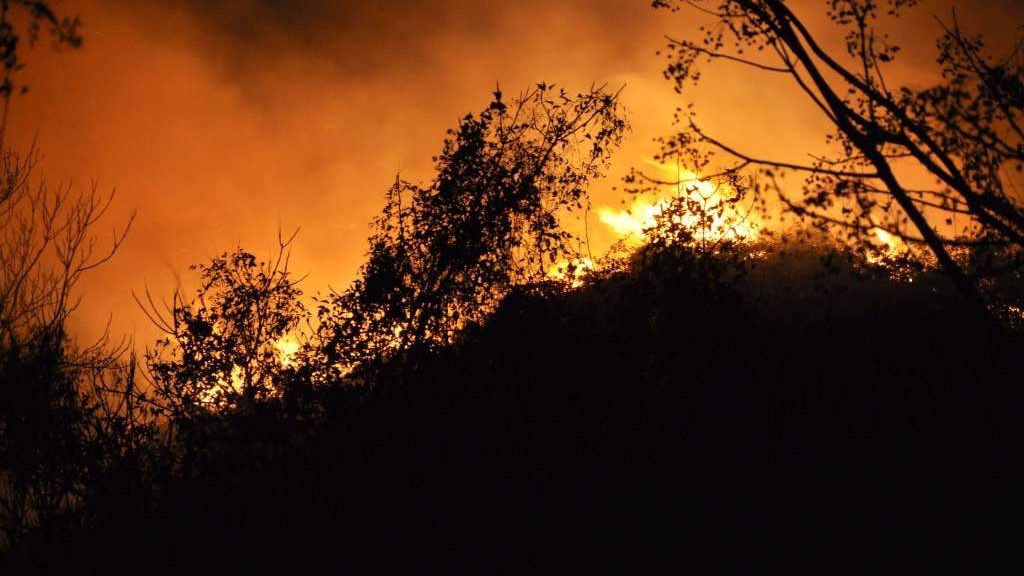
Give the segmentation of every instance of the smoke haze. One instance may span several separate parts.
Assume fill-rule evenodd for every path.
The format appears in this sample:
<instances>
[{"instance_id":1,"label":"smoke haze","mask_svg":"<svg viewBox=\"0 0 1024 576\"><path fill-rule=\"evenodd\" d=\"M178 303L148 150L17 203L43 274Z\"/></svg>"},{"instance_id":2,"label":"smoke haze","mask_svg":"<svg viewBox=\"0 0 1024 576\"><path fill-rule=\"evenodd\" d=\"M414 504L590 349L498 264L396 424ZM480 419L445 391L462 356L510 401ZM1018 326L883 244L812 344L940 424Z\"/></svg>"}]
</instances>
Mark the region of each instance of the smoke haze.
<instances>
[{"instance_id":1,"label":"smoke haze","mask_svg":"<svg viewBox=\"0 0 1024 576\"><path fill-rule=\"evenodd\" d=\"M291 269L307 277L306 292L346 286L362 260L369 223L382 204L384 191L398 171L410 181L426 180L445 133L462 115L483 109L498 82L508 95L544 80L580 91L593 83L621 87L633 130L609 178L594 190L595 204L620 202L611 189L622 174L658 150L651 138L670 133L673 109L684 102L662 77L664 34L682 35L697 26L690 13L671 14L635 0L593 1L584 0L499 2L466 0L300 1L269 0L118 2L114 0L68 0L57 5L62 12L82 16L84 50L55 53L42 43L25 55L28 66L20 78L32 91L12 104L10 143L23 148L35 139L46 158L41 167L47 179L119 189L115 206L105 223L118 226L137 210L135 226L121 252L84 282L85 302L77 321L85 334L95 333L111 313L114 333L133 332L146 344L154 332L131 299L131 291L168 295L188 266L240 245L264 256L275 246L277 232L300 228ZM715 67L689 99L697 102L707 129L754 153L801 154L819 145L826 125L815 111L794 101L786 85L736 68ZM933 0L900 22L907 52L893 72L915 83L928 81L938 27L931 16L949 14L949 1ZM960 3L963 23L998 39L1022 22L1022 8L1010 0ZM805 0L798 7L815 7L820 1Z\"/></svg>"}]
</instances>

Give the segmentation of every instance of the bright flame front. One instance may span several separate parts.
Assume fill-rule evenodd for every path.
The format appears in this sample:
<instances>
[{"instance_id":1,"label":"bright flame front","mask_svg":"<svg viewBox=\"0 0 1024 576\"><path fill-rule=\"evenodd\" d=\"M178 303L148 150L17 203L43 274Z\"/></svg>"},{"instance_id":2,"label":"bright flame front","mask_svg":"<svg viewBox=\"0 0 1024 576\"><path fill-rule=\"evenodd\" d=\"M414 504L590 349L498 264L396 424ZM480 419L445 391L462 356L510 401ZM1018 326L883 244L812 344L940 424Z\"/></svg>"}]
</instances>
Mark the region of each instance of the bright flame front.
<instances>
[{"instance_id":1,"label":"bright flame front","mask_svg":"<svg viewBox=\"0 0 1024 576\"><path fill-rule=\"evenodd\" d=\"M670 166L648 159L647 163L670 177L671 183L666 184L656 198L636 197L626 210L605 206L597 207L599 221L609 227L627 246L635 248L647 242L648 232L657 225L658 217L671 207L673 202L685 197L701 204L704 208L704 219L696 213L673 214L673 223L704 234L711 240L726 238L733 240L754 240L757 236L757 227L746 214L741 214L730 208L719 210L721 203L733 199L737 193L730 185L718 185L703 179L694 172L675 166Z\"/></svg>"}]
</instances>

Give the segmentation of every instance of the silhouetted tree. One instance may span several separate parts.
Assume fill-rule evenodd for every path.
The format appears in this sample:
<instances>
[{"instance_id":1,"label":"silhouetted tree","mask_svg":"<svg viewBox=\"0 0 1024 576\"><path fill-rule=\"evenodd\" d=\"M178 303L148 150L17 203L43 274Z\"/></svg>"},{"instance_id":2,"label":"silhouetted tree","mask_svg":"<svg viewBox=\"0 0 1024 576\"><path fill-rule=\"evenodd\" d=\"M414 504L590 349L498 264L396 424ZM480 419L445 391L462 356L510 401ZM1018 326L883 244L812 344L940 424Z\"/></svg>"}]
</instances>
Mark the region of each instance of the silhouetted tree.
<instances>
[{"instance_id":1,"label":"silhouetted tree","mask_svg":"<svg viewBox=\"0 0 1024 576\"><path fill-rule=\"evenodd\" d=\"M95 187L86 194L75 193L70 184L53 188L44 181L34 182L33 171L41 158L33 147L24 155L7 150L0 159L0 285L0 345L41 334L61 330L67 318L81 302L73 290L83 274L109 260L124 240L131 225L131 219L121 230L115 231L108 246L101 246L93 233L95 226L104 216L114 198L114 192L101 196Z\"/></svg>"},{"instance_id":2,"label":"silhouetted tree","mask_svg":"<svg viewBox=\"0 0 1024 576\"><path fill-rule=\"evenodd\" d=\"M165 318L150 300L147 312L154 323L166 333L146 355L158 397L167 403L170 417L185 419L192 417L196 412L251 410L253 405L280 394L281 374L291 360L282 348L282 340L291 335L305 316L305 309L299 298L302 293L288 271L290 252L289 241L282 241L276 257L271 262L264 262L242 249L216 256L208 263L190 267L200 273L201 283L194 297L188 300L179 292L175 292L169 317Z\"/></svg>"},{"instance_id":3,"label":"silhouetted tree","mask_svg":"<svg viewBox=\"0 0 1024 576\"><path fill-rule=\"evenodd\" d=\"M153 392L148 399L165 419L167 438L180 474L191 475L197 466L213 463L223 444L235 441L234 434L269 432L269 422L256 417L261 414L271 417L283 416L276 406L292 391L289 386L295 383L292 367L299 344L295 332L306 313L298 283L289 273L290 240L280 240L278 253L271 261L265 262L241 249L212 258L211 262L191 267L200 273L201 283L194 296L188 300L177 290L166 314L162 313L147 292L147 305L139 303L155 325L166 333L145 355ZM295 349L284 348L290 342ZM254 446L240 446L245 451Z\"/></svg>"},{"instance_id":4,"label":"silhouetted tree","mask_svg":"<svg viewBox=\"0 0 1024 576\"><path fill-rule=\"evenodd\" d=\"M115 488L112 479L117 476L122 489L127 478L141 478L138 453L156 434L152 412L136 402L145 396L135 387L134 362L124 363L119 359L129 344L111 344L107 334L85 348L68 339L65 323L81 302L75 288L84 274L110 259L127 236L131 221L114 234L108 246L101 246L94 230L115 196L98 194L96 187L81 195L69 185L52 187L34 173L41 158L34 145L22 154L4 146L9 103L14 94L27 92L27 86L16 86L14 75L25 66L20 57L21 39L26 35L30 45L36 42L44 25L56 48L81 46L77 18L59 18L45 1L1 0L0 5L0 61L4 62L0 91L4 107L0 127L0 415L0 551L11 555L34 541L57 541L63 530L88 523L96 501Z\"/></svg>"},{"instance_id":5,"label":"silhouetted tree","mask_svg":"<svg viewBox=\"0 0 1024 576\"><path fill-rule=\"evenodd\" d=\"M1024 160L1024 109L1020 41L1006 58L996 60L986 53L980 37L965 35L956 22L944 27L939 41L942 82L924 90L888 82L885 67L896 58L900 48L876 27L880 16L895 17L917 0L893 0L882 6L874 0L845 0L822 3L833 26L845 32L845 52L830 53L784 0L656 0L653 5L675 10L685 5L711 18L700 39L671 39L667 73L680 91L700 79L700 61L728 61L768 73L790 76L799 92L836 127L826 140L839 146L838 154L803 165L753 157L702 131L690 110L687 130L666 141L665 152L677 152L709 145L739 161L725 169L760 168L789 208L822 224L844 228L859 247L870 246L874 230L881 229L914 246L924 246L960 289L978 301L978 278L999 270L1019 268L1024 250L1024 208L1013 192L1008 170L1019 171ZM774 177L788 170L807 174L802 199L792 199L782 192ZM904 176L908 166L926 171L939 182L933 189L913 189ZM961 230L952 229L955 215L968 224Z\"/></svg>"},{"instance_id":6,"label":"silhouetted tree","mask_svg":"<svg viewBox=\"0 0 1024 576\"><path fill-rule=\"evenodd\" d=\"M64 325L81 301L75 289L83 275L111 258L125 238L131 223L115 233L108 246L101 246L93 231L114 197L99 195L95 188L84 194L77 194L68 186L53 188L33 176L40 157L33 148L25 156L6 149L0 159L0 530L6 546L18 546L31 531L40 531L43 538L54 538L57 523L71 518L96 485L91 480L112 464L104 447L111 441L133 444L140 436L126 435L115 440L103 416L133 420L141 433L143 416L131 404L101 405L98 387L82 387L87 378L106 379L105 390L130 397L137 395L125 379L102 373L116 363L125 346L110 343L106 335L87 347L78 346L69 340Z\"/></svg>"},{"instance_id":7,"label":"silhouetted tree","mask_svg":"<svg viewBox=\"0 0 1024 576\"><path fill-rule=\"evenodd\" d=\"M513 285L544 278L549 266L576 253L572 235L560 227L559 215L584 205L588 184L601 174L626 128L617 95L599 87L574 96L543 82L507 105L498 90L488 108L477 115L467 115L450 134L436 163L436 176L426 187L399 180L388 191L384 210L374 225L367 262L351 288L326 300L320 310L324 362L342 373L360 364L385 357L394 351L449 343L461 326L482 321Z\"/></svg>"}]
</instances>

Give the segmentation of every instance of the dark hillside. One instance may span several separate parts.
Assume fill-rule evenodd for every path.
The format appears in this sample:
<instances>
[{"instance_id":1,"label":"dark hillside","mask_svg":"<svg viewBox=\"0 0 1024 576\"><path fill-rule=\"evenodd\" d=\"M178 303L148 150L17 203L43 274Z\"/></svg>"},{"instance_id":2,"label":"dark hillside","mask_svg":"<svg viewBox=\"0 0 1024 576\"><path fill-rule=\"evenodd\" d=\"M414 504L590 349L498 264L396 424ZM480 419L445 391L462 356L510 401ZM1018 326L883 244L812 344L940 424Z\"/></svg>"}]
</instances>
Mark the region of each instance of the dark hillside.
<instances>
[{"instance_id":1,"label":"dark hillside","mask_svg":"<svg viewBox=\"0 0 1024 576\"><path fill-rule=\"evenodd\" d=\"M712 286L690 272L698 264L686 254L637 256L627 270L607 275L574 292L547 285L513 291L486 325L468 331L458 344L420 359L413 368L393 368L371 393L341 390L331 402L350 407L327 420L308 443L269 462L226 457L194 480L175 483L152 515L132 513L130 504L95 532L67 538L72 565L93 562L105 571L123 566L256 568L319 565L483 572L510 569L547 572L557 564L574 572L590 566L628 570L666 558L739 568L765 565L762 553L800 561L824 557L841 566L913 558L927 549L932 561L973 563L971 554L999 545L999 525L1016 517L1010 473L1019 424L1018 340L973 320L955 292L931 287L925 277L912 284L819 274L815 252L767 258L735 283Z\"/></svg>"}]
</instances>

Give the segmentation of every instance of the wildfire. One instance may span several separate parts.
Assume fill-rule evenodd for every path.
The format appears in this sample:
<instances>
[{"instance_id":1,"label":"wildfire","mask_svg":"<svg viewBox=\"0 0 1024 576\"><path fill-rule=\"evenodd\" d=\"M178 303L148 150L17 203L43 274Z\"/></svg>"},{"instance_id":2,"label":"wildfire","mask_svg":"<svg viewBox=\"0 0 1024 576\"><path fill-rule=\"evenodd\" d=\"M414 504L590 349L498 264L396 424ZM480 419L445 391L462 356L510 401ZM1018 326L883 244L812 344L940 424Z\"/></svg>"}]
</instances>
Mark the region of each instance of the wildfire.
<instances>
[{"instance_id":1,"label":"wildfire","mask_svg":"<svg viewBox=\"0 0 1024 576\"><path fill-rule=\"evenodd\" d=\"M735 197L736 191L727 185L717 185L702 178L694 172L648 159L646 163L668 176L669 182L655 198L636 197L626 210L605 206L596 209L600 222L609 227L627 246L636 247L647 242L647 233L657 224L657 220L676 200L685 196L703 206L705 211L704 232L713 239L726 238L737 240L751 240L757 237L757 226L746 217L729 208L720 211L721 203ZM696 230L703 225L701 215L696 213L673 214L674 223Z\"/></svg>"},{"instance_id":2,"label":"wildfire","mask_svg":"<svg viewBox=\"0 0 1024 576\"><path fill-rule=\"evenodd\" d=\"M669 203L670 199L664 199L653 202L644 198L635 199L627 210L619 210L606 206L598 207L597 212L600 222L611 228L619 237L629 243L642 244L645 231L655 225L657 217Z\"/></svg>"},{"instance_id":3,"label":"wildfire","mask_svg":"<svg viewBox=\"0 0 1024 576\"><path fill-rule=\"evenodd\" d=\"M871 231L878 243L875 250L867 255L868 262L875 264L879 263L889 258L893 258L904 254L908 249L905 243L898 237L880 228L875 227Z\"/></svg>"},{"instance_id":4,"label":"wildfire","mask_svg":"<svg viewBox=\"0 0 1024 576\"><path fill-rule=\"evenodd\" d=\"M547 271L547 277L550 279L569 283L571 287L576 288L581 286L585 277L589 272L594 270L594 261L590 258L583 258L581 259L563 259L549 267Z\"/></svg>"},{"instance_id":5,"label":"wildfire","mask_svg":"<svg viewBox=\"0 0 1024 576\"><path fill-rule=\"evenodd\" d=\"M234 365L230 373L230 381L226 381L221 377L216 385L200 393L199 398L201 403L209 405L216 403L220 395L226 392L233 395L241 394L246 386L243 377L243 366ZM301 345L297 338L292 334L288 334L275 341L272 346L277 351L277 361L281 367L287 367L294 366L296 362L296 357L300 349Z\"/></svg>"},{"instance_id":6,"label":"wildfire","mask_svg":"<svg viewBox=\"0 0 1024 576\"><path fill-rule=\"evenodd\" d=\"M278 353L278 360L282 366L289 367L295 365L295 358L301 346L299 342L295 336L291 334L287 334L274 343L274 347Z\"/></svg>"}]
</instances>

